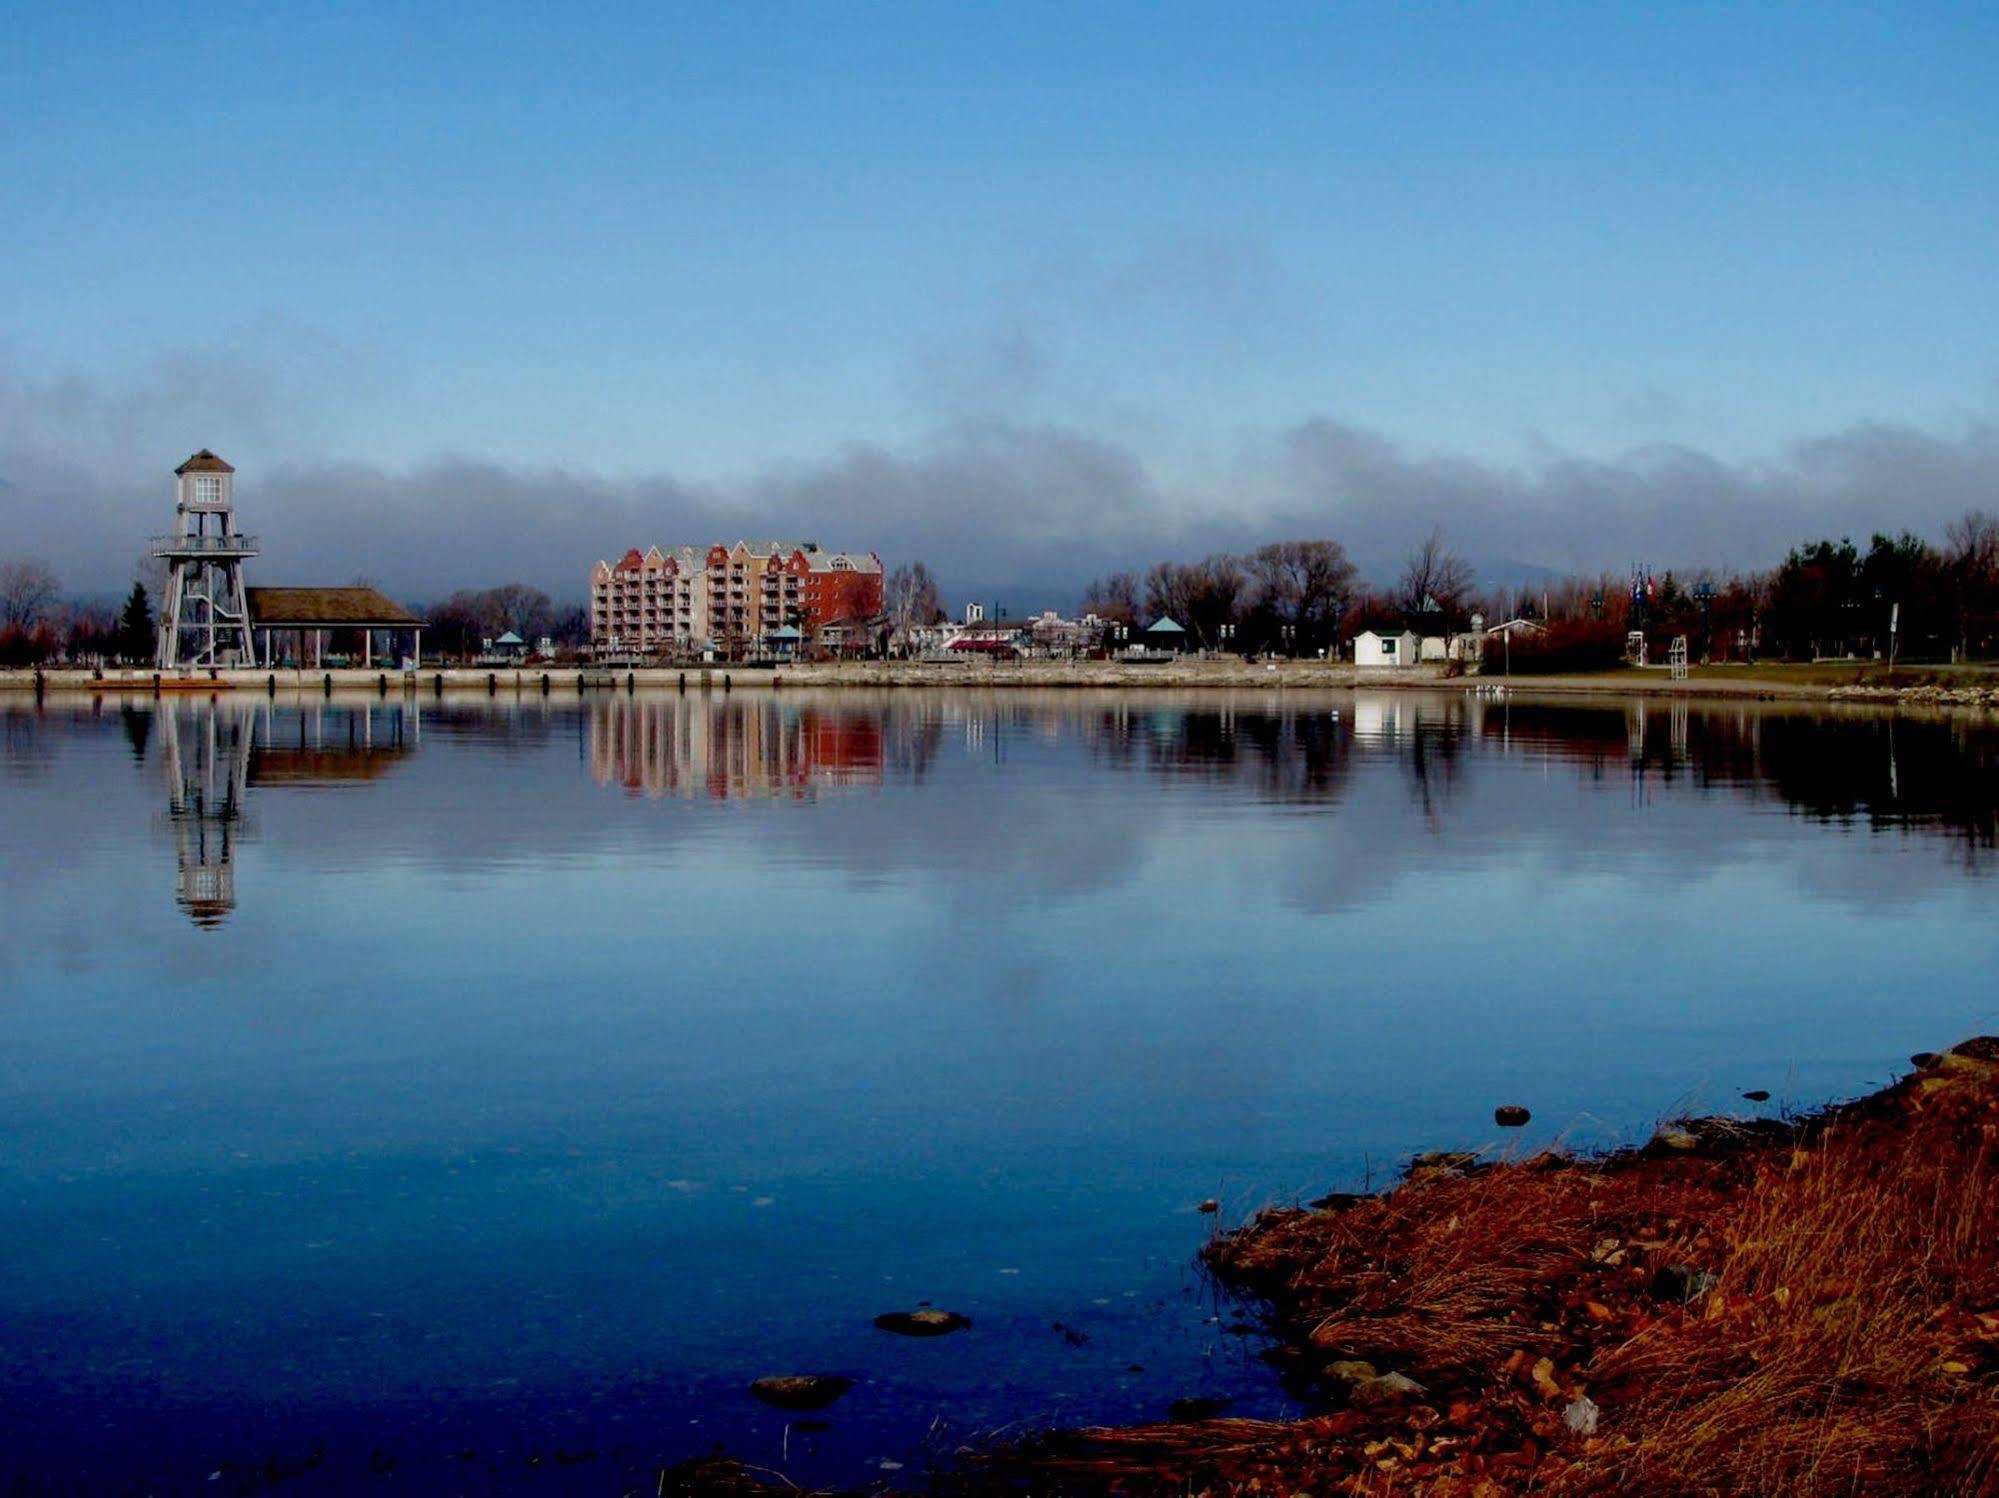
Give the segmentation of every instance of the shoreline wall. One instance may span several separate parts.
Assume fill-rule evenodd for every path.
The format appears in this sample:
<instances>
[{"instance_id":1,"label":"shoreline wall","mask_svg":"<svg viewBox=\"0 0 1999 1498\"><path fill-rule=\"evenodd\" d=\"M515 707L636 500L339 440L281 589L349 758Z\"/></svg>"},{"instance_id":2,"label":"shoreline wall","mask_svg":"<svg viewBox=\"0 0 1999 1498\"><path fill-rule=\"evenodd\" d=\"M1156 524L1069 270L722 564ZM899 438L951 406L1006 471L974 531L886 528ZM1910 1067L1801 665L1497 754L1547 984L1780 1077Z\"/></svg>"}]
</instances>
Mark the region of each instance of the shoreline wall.
<instances>
[{"instance_id":1,"label":"shoreline wall","mask_svg":"<svg viewBox=\"0 0 1999 1498\"><path fill-rule=\"evenodd\" d=\"M935 663L878 661L757 667L730 665L676 667L528 666L510 667L448 666L410 672L373 670L222 670L179 676L147 670L0 670L0 693L120 696L183 695L217 691L407 694L572 694L582 691L781 691L788 687L1046 689L1250 688L1292 690L1454 690L1489 695L1582 695L1855 703L1999 709L1999 676L1988 685L1856 686L1737 677L1694 677L1676 682L1664 670L1632 669L1591 675L1530 677L1446 676L1443 667L1361 668L1345 663L1200 659L1144 665L1109 661L1055 661Z\"/></svg>"}]
</instances>

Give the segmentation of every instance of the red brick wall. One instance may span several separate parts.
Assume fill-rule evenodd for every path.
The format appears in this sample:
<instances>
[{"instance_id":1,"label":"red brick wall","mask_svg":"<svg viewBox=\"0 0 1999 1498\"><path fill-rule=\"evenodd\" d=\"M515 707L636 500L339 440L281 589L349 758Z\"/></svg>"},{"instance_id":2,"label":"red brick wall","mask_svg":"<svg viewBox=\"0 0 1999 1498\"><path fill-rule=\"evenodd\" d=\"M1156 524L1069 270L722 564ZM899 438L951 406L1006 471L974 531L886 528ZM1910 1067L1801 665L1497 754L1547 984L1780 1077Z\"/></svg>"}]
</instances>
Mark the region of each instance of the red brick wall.
<instances>
[{"instance_id":1,"label":"red brick wall","mask_svg":"<svg viewBox=\"0 0 1999 1498\"><path fill-rule=\"evenodd\" d=\"M803 603L808 628L848 618L871 618L881 612L883 601L883 575L879 572L838 571L827 569L812 571L805 579Z\"/></svg>"}]
</instances>

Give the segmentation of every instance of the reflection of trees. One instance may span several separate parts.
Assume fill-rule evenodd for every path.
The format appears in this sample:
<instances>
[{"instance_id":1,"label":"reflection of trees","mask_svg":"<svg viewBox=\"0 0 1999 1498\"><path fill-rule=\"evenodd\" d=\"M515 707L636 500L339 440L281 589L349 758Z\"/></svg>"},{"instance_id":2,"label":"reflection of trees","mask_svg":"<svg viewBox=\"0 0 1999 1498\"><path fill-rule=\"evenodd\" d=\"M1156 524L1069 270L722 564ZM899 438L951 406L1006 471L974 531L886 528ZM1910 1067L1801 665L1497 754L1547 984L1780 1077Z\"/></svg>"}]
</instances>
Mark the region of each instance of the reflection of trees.
<instances>
[{"instance_id":1,"label":"reflection of trees","mask_svg":"<svg viewBox=\"0 0 1999 1498\"><path fill-rule=\"evenodd\" d=\"M1999 734L1961 722L1894 717L1838 719L1827 722L1789 716L1766 719L1761 725L1761 763L1770 789L1800 812L1826 821L1863 821L1880 828L1943 828L1961 837L1970 849L1989 850L1995 846L1995 813L1999 799Z\"/></svg>"},{"instance_id":2,"label":"reflection of trees","mask_svg":"<svg viewBox=\"0 0 1999 1498\"><path fill-rule=\"evenodd\" d=\"M138 710L128 703L121 707L120 713L121 721L127 740L131 747L135 763L143 764L152 730L152 714Z\"/></svg>"},{"instance_id":3,"label":"reflection of trees","mask_svg":"<svg viewBox=\"0 0 1999 1498\"><path fill-rule=\"evenodd\" d=\"M275 789L373 783L416 747L419 731L450 740L455 753L513 759L551 791L495 824L471 790L426 804L426 857L480 863L501 847L543 849L597 836L598 824L559 797L578 760L597 782L659 795L811 797L830 787L932 782L934 795L862 805L795 825L820 857L873 871L903 863L970 878L974 869L1032 872L1041 886L1071 890L1123 874L1154 818L1145 797L1074 795L1057 828L1028 817L996 824L990 763L1031 779L1052 757L1136 775L1200 802L1205 791L1280 806L1342 806L1324 847L1375 882L1393 863L1412 809L1435 829L1447 818L1478 840L1524 835L1552 850L1584 847L1603 833L1600 813L1557 788L1554 795L1479 760L1569 765L1581 781L1673 790L1716 806L1763 801L1821 821L1944 836L1981 860L1999 838L1999 729L1984 721L1727 705L1483 700L1399 691L1311 699L1273 693L787 692L707 694L435 702L270 701L248 693L127 703L92 715L165 778L180 905L199 921L223 919L234 898L235 854L261 796ZM6 713L1 775L43 773L59 736L26 709ZM1716 856L1738 823L1661 821L1659 833L1693 827ZM359 835L344 817L317 834L332 841ZM1377 791L1355 805L1355 786Z\"/></svg>"},{"instance_id":4,"label":"reflection of trees","mask_svg":"<svg viewBox=\"0 0 1999 1498\"><path fill-rule=\"evenodd\" d=\"M1339 798L1351 768L1349 737L1338 714L1328 708L1284 705L1246 708L1194 706L1148 709L1118 706L1069 715L1079 735L1099 762L1119 769L1141 769L1167 778L1240 783L1262 798L1279 803L1332 802Z\"/></svg>"},{"instance_id":5,"label":"reflection of trees","mask_svg":"<svg viewBox=\"0 0 1999 1498\"><path fill-rule=\"evenodd\" d=\"M1403 762L1411 779L1411 790L1427 826L1434 832L1440 828L1443 816L1460 785L1464 771L1464 749L1468 739L1462 713L1440 712L1427 715L1418 710L1412 733L1408 737L1408 753Z\"/></svg>"},{"instance_id":6,"label":"reflection of trees","mask_svg":"<svg viewBox=\"0 0 1999 1498\"><path fill-rule=\"evenodd\" d=\"M1804 815L1887 828L1930 828L1959 835L1973 849L1993 848L1999 809L1999 729L1964 719L1926 719L1878 713L1817 713L1743 705L1694 706L1683 702L1573 703L1446 699L1396 693L1360 697L1345 718L1277 702L1239 708L1187 703L1146 705L1144 699L1075 705L1063 716L1099 764L1174 778L1234 781L1275 802L1335 801L1344 792L1358 752L1394 757L1427 824L1437 826L1464 785L1474 749L1572 764L1593 781L1627 780L1642 793L1678 786L1777 798Z\"/></svg>"},{"instance_id":7,"label":"reflection of trees","mask_svg":"<svg viewBox=\"0 0 1999 1498\"><path fill-rule=\"evenodd\" d=\"M43 710L38 706L0 709L0 774L11 780L29 782L42 778L53 767L56 749L54 736L40 731L39 721Z\"/></svg>"},{"instance_id":8,"label":"reflection of trees","mask_svg":"<svg viewBox=\"0 0 1999 1498\"><path fill-rule=\"evenodd\" d=\"M1970 720L1873 713L1829 714L1742 707L1691 710L1685 705L1636 704L1617 706L1513 703L1486 711L1479 732L1512 752L1526 751L1577 764L1601 778L1616 765L1637 780L1665 785L1681 781L1780 800L1801 814L1833 822L1862 822L1878 828L1930 828L1953 833L1975 850L1994 847L1999 810L1999 730Z\"/></svg>"}]
</instances>

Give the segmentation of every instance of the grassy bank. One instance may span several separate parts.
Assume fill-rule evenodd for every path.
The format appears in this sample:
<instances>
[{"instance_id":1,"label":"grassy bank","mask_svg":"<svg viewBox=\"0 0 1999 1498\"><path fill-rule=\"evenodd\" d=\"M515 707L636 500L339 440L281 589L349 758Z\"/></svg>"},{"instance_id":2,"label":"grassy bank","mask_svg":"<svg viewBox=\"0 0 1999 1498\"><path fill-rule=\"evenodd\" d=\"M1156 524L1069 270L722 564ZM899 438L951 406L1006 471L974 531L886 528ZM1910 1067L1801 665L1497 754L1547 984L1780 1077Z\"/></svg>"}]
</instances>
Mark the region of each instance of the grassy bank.
<instances>
[{"instance_id":1,"label":"grassy bank","mask_svg":"<svg viewBox=\"0 0 1999 1498\"><path fill-rule=\"evenodd\" d=\"M1296 1422L1209 1421L1059 1434L976 1459L962 1478L966 1489L1259 1493L1984 1493L1999 1490L1999 1041L1982 1040L1930 1061L1888 1092L1787 1125L1704 1120L1669 1128L1644 1149L1592 1160L1550 1154L1489 1166L1463 1159L1431 1160L1390 1193L1270 1213L1212 1243L1206 1258L1220 1280L1266 1300L1280 1363L1311 1390L1317 1413Z\"/></svg>"}]
</instances>

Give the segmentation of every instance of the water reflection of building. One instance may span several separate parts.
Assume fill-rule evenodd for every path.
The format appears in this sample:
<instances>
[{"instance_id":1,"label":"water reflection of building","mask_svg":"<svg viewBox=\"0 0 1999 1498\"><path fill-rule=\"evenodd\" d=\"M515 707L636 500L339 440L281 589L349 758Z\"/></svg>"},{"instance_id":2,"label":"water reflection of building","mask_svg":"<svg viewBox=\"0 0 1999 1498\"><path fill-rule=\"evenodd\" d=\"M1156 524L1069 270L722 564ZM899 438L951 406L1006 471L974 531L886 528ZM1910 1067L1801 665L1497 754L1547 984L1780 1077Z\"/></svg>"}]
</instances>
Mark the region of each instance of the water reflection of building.
<instances>
[{"instance_id":1,"label":"water reflection of building","mask_svg":"<svg viewBox=\"0 0 1999 1498\"><path fill-rule=\"evenodd\" d=\"M675 697L671 698L605 697L588 703L588 749L592 775L600 785L618 785L637 795L730 798L805 796L824 786L881 785L885 758L885 718L880 710L785 703L760 695L756 698Z\"/></svg>"},{"instance_id":2,"label":"water reflection of building","mask_svg":"<svg viewBox=\"0 0 1999 1498\"><path fill-rule=\"evenodd\" d=\"M414 749L420 736L420 711L414 704L386 706L316 704L302 708L280 708L268 701L220 695L204 702L162 697L154 708L168 803L164 820L176 847L176 901L198 926L218 926L236 906L235 857L239 841L257 832L249 793L256 788L329 785L378 777Z\"/></svg>"}]
</instances>

